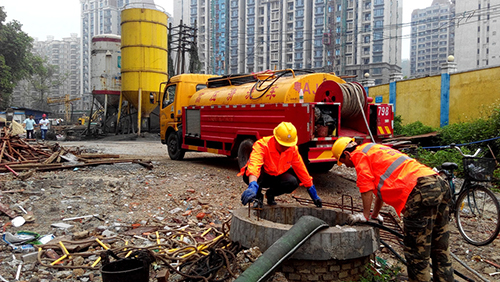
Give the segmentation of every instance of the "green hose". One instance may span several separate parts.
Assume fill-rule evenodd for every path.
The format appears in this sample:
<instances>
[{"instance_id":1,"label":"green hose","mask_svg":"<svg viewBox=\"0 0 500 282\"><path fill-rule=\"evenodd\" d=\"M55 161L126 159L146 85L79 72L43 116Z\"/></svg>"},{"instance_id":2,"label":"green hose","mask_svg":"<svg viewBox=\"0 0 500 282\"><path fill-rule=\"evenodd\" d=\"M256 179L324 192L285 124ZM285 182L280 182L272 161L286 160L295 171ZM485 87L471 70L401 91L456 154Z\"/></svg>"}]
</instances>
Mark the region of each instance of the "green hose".
<instances>
[{"instance_id":1,"label":"green hose","mask_svg":"<svg viewBox=\"0 0 500 282\"><path fill-rule=\"evenodd\" d=\"M279 239L272 245L245 271L233 282L250 282L265 281L270 276L274 269L290 256L306 241L318 230L329 226L324 221L315 217L306 215L302 217Z\"/></svg>"}]
</instances>

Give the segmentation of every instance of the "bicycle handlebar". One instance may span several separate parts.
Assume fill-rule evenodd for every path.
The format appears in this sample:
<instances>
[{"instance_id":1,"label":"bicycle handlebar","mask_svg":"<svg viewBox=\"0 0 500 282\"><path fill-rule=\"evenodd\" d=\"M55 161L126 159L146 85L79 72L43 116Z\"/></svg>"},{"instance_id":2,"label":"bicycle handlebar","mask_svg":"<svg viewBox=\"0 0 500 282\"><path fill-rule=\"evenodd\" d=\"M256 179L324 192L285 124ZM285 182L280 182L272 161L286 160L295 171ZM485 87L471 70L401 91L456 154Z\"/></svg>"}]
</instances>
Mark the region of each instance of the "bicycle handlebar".
<instances>
[{"instance_id":1,"label":"bicycle handlebar","mask_svg":"<svg viewBox=\"0 0 500 282\"><path fill-rule=\"evenodd\" d=\"M463 157L475 157L480 153L481 149L482 148L477 149L477 151L473 154L475 155L469 155L465 154L461 151L460 147L456 146L457 145L453 143L448 147L453 148L454 148L458 150Z\"/></svg>"}]
</instances>

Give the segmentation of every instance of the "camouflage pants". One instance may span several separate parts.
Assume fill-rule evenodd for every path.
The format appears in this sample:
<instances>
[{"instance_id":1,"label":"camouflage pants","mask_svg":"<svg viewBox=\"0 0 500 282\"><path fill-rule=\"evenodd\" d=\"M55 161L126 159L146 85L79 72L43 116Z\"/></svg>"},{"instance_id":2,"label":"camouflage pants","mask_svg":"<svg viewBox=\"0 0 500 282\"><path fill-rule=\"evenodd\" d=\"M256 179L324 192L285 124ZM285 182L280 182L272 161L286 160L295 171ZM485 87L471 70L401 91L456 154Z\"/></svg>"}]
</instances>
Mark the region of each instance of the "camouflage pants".
<instances>
[{"instance_id":1,"label":"camouflage pants","mask_svg":"<svg viewBox=\"0 0 500 282\"><path fill-rule=\"evenodd\" d=\"M407 268L409 277L409 281L431 281L431 268L429 264L429 259L432 259L432 269L433 277L432 281L436 282L441 281L454 281L449 249L449 203L451 199L451 195L448 183L437 175L419 178L416 185L407 200L404 213L404 235L405 255L407 262Z\"/></svg>"}]
</instances>

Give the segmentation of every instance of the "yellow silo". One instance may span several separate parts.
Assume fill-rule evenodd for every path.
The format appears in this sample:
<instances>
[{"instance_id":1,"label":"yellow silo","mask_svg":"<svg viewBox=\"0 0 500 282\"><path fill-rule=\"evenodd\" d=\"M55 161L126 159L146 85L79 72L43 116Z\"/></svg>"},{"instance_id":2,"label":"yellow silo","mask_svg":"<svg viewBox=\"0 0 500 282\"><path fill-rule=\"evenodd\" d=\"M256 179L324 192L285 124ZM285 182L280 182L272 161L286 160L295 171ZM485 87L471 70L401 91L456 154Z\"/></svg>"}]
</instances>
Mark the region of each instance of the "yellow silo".
<instances>
[{"instance_id":1,"label":"yellow silo","mask_svg":"<svg viewBox=\"0 0 500 282\"><path fill-rule=\"evenodd\" d=\"M138 111L139 133L140 131L141 117L149 117L150 113L157 107L157 103L151 103L150 94L158 95L158 91L160 83L168 79L167 70L167 24L168 16L163 12L158 10L141 8L130 8L122 11L121 16L122 21L121 24L121 50L122 98L131 103Z\"/></svg>"}]
</instances>

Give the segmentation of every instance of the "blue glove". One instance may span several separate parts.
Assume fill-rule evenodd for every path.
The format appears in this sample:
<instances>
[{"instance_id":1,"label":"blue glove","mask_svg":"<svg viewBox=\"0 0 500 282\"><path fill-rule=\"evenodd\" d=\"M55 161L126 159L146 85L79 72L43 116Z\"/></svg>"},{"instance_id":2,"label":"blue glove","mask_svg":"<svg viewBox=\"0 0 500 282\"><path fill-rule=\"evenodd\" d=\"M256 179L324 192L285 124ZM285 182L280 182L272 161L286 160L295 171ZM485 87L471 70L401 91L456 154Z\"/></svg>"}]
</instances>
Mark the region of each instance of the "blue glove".
<instances>
[{"instance_id":1,"label":"blue glove","mask_svg":"<svg viewBox=\"0 0 500 282\"><path fill-rule=\"evenodd\" d=\"M251 181L248 187L243 193L241 197L241 201L243 205L246 205L248 203L253 201L256 197L257 191L258 193L259 186L256 181Z\"/></svg>"},{"instance_id":2,"label":"blue glove","mask_svg":"<svg viewBox=\"0 0 500 282\"><path fill-rule=\"evenodd\" d=\"M312 185L311 187L307 189L308 192L315 205L320 208L322 207L322 202L320 198L317 194L315 186L316 185Z\"/></svg>"}]
</instances>

